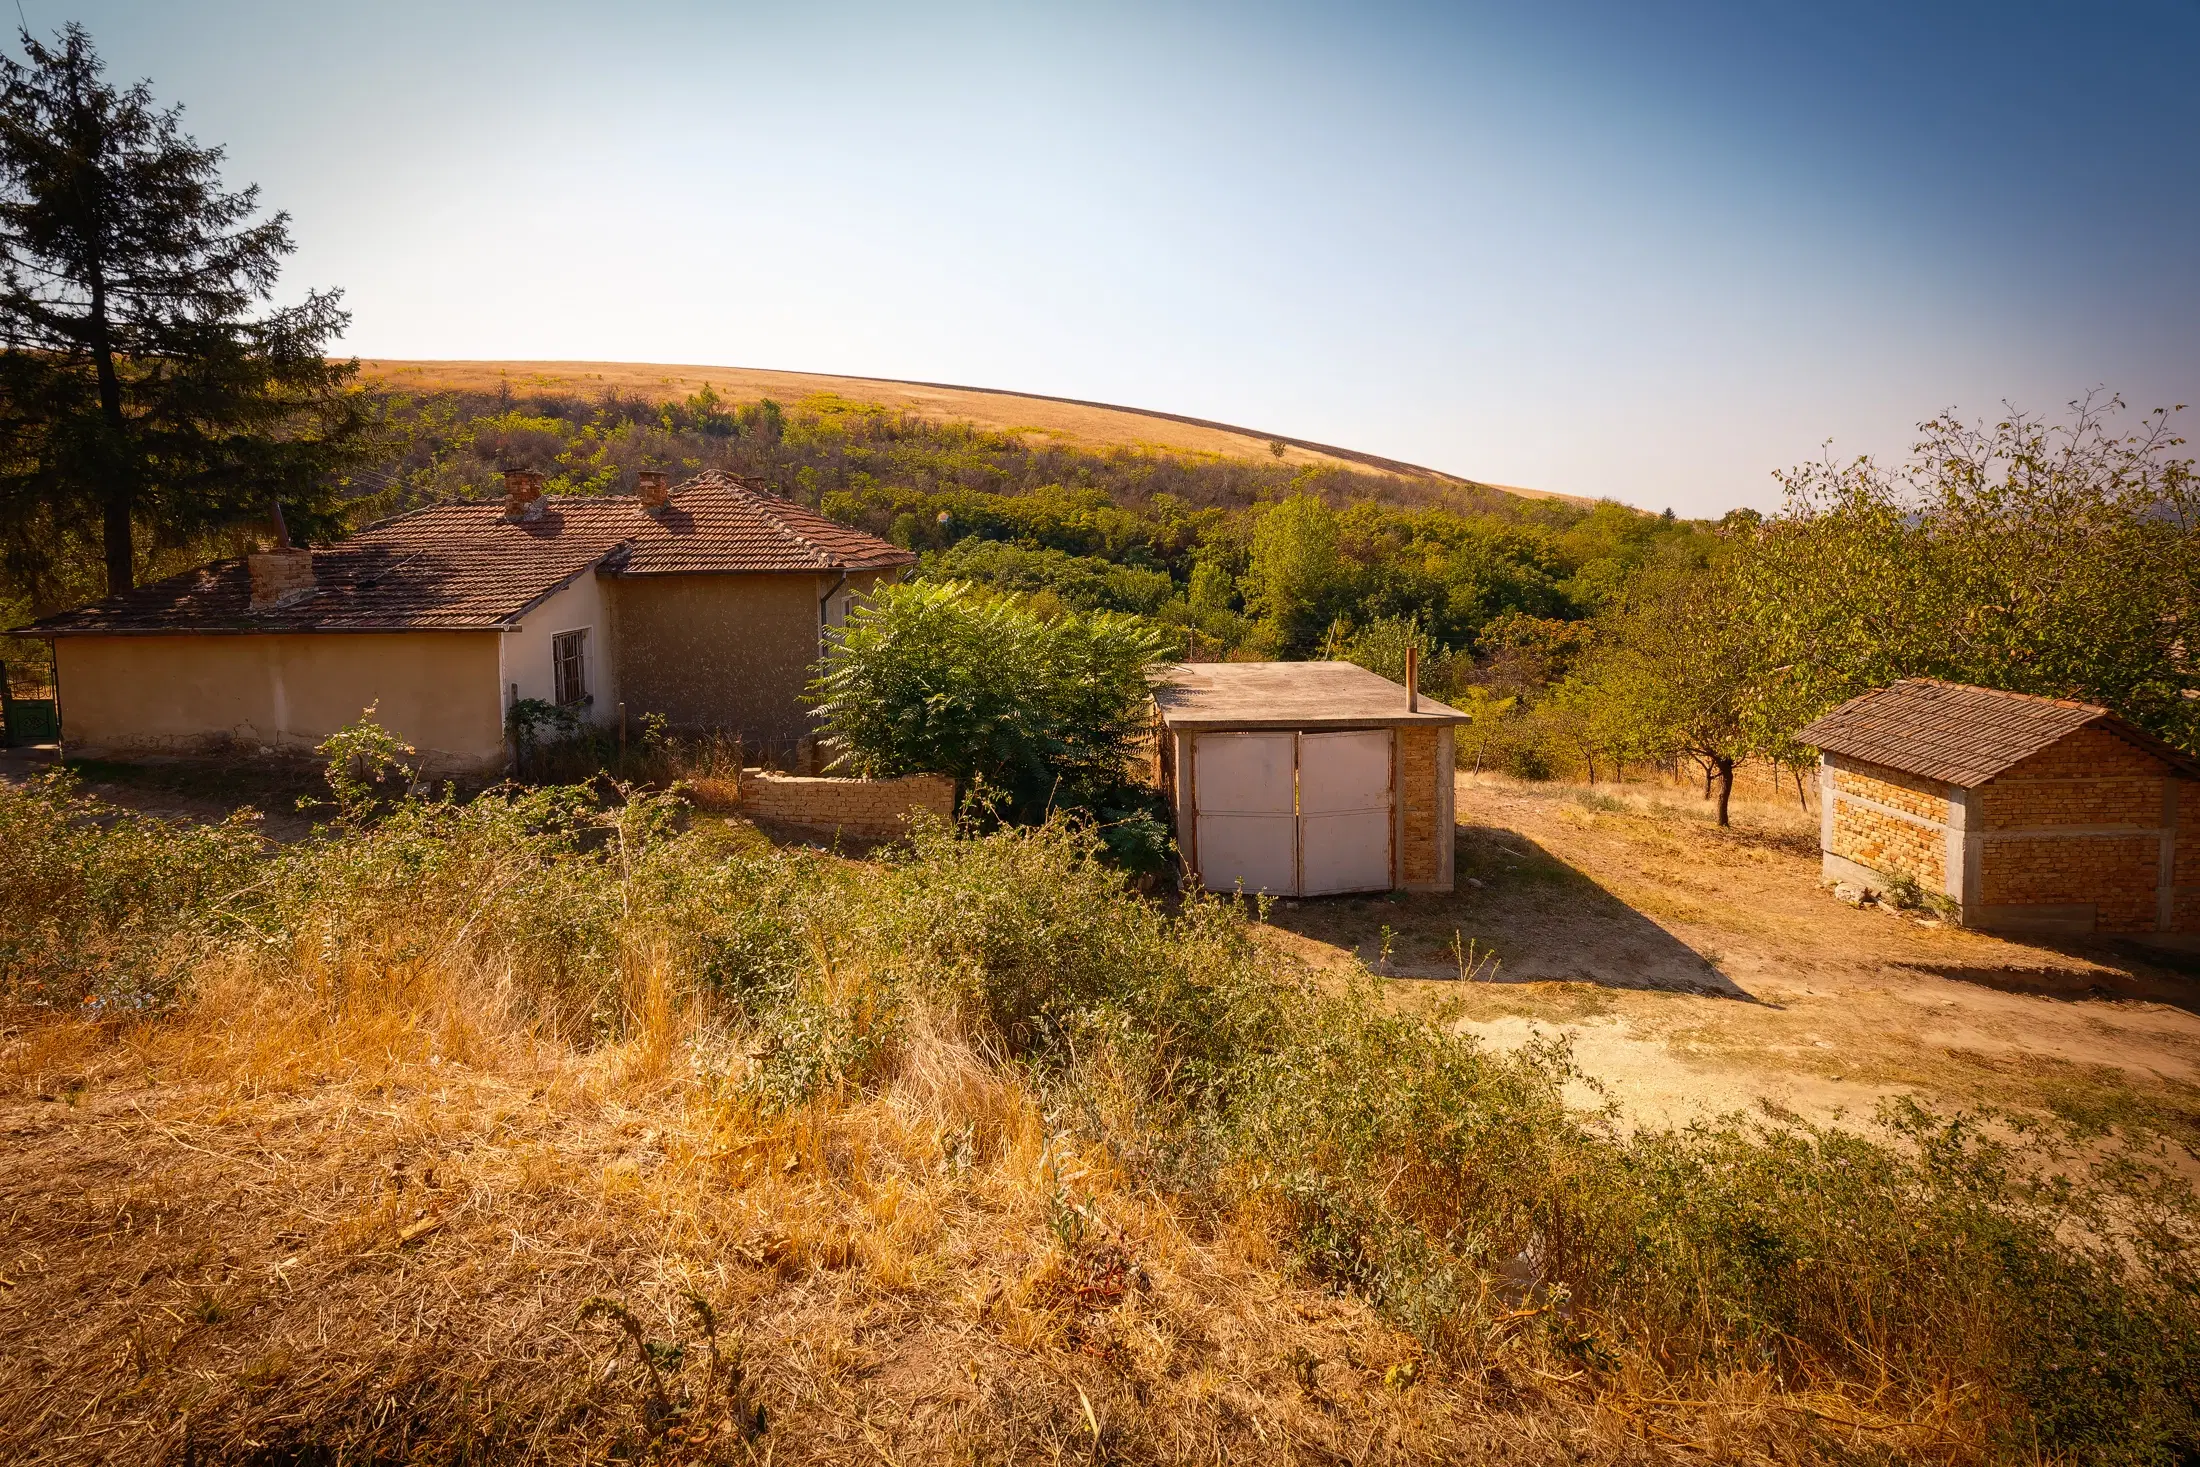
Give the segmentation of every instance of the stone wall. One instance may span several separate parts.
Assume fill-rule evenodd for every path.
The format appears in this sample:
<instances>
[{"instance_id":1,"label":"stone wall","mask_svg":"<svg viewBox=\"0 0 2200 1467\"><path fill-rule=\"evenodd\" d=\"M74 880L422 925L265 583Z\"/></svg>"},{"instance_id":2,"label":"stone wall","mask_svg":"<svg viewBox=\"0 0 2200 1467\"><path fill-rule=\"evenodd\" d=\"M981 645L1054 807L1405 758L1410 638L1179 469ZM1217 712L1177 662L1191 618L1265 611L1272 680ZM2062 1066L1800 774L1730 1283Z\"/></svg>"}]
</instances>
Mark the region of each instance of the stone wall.
<instances>
[{"instance_id":1,"label":"stone wall","mask_svg":"<svg viewBox=\"0 0 2200 1467\"><path fill-rule=\"evenodd\" d=\"M744 771L733 812L754 820L816 829L864 840L896 839L906 834L911 817L921 811L952 820L955 807L954 781L948 776L928 774L881 780L788 776L751 768Z\"/></svg>"},{"instance_id":2,"label":"stone wall","mask_svg":"<svg viewBox=\"0 0 2200 1467\"><path fill-rule=\"evenodd\" d=\"M1928 893L1946 890L1948 801L1945 786L1877 766L1868 768L1837 761L1832 767L1831 853L1884 875L1904 875L1915 879Z\"/></svg>"}]
</instances>

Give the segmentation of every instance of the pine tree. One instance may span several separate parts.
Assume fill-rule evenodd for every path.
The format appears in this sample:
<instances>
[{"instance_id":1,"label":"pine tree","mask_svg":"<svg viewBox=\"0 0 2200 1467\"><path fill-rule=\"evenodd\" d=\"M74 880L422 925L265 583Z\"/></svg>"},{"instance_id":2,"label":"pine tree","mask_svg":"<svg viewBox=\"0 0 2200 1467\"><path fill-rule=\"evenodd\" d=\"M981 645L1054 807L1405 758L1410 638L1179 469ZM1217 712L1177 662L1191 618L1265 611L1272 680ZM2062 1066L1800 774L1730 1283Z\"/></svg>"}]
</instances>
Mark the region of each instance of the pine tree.
<instances>
[{"instance_id":1,"label":"pine tree","mask_svg":"<svg viewBox=\"0 0 2200 1467\"><path fill-rule=\"evenodd\" d=\"M88 32L72 22L48 46L21 32L24 59L0 58L0 537L19 582L48 573L61 546L99 544L110 593L131 588L144 549L178 543L283 505L291 525L310 532L331 526L335 473L363 443L365 420L349 385L357 364L328 362L324 350L348 322L336 292L310 292L295 306L269 306L282 259L293 250L285 213L259 219L258 188L226 192L219 176L223 150L201 146L179 128L181 108L160 109L144 81L120 91L108 82Z\"/></svg>"}]
</instances>

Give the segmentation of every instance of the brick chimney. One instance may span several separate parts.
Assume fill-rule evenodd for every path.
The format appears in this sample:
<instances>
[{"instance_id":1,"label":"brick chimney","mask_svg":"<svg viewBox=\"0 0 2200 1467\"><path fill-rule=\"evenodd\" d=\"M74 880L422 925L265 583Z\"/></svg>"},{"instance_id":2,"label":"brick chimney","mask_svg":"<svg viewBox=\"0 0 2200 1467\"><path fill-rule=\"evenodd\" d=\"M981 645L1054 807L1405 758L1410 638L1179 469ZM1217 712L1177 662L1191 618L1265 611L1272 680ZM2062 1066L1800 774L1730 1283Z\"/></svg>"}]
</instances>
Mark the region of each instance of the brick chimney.
<instances>
[{"instance_id":1,"label":"brick chimney","mask_svg":"<svg viewBox=\"0 0 2200 1467\"><path fill-rule=\"evenodd\" d=\"M504 518L512 521L538 519L543 512L541 502L543 475L538 472L515 469L504 471L507 493Z\"/></svg>"},{"instance_id":2,"label":"brick chimney","mask_svg":"<svg viewBox=\"0 0 2200 1467\"><path fill-rule=\"evenodd\" d=\"M304 599L316 590L316 579L311 550L283 546L268 551L252 553L247 557L251 584L250 609L255 612L277 609Z\"/></svg>"},{"instance_id":3,"label":"brick chimney","mask_svg":"<svg viewBox=\"0 0 2200 1467\"><path fill-rule=\"evenodd\" d=\"M652 513L658 513L669 507L669 474L663 469L644 468L637 472L637 496L643 508Z\"/></svg>"}]
</instances>

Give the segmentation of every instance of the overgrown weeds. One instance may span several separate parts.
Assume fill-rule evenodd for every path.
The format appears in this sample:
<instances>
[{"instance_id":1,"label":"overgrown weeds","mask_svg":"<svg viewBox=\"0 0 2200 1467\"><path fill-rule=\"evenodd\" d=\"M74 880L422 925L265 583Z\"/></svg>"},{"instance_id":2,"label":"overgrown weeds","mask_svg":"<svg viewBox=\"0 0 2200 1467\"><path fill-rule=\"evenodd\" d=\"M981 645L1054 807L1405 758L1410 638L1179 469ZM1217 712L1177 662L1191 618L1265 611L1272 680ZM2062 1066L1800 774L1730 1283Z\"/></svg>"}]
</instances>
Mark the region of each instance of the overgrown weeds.
<instances>
[{"instance_id":1,"label":"overgrown weeds","mask_svg":"<svg viewBox=\"0 0 2200 1467\"><path fill-rule=\"evenodd\" d=\"M15 1071L90 1073L87 1044L51 1027L86 995L155 995L170 1008L115 1042L149 1073L222 1089L218 1118L266 1093L420 1097L422 1136L479 1106L482 1130L438 1144L463 1199L378 1182L326 1245L275 1244L351 1293L367 1380L401 1358L358 1260L446 1249L456 1289L541 1291L490 1268L533 1229L584 1259L659 1256L657 1280L559 1263L567 1321L590 1296L639 1350L640 1393L620 1417L599 1364L585 1389L512 1353L470 1368L502 1416L409 1389L353 1399L295 1360L318 1349L287 1289L207 1275L174 1308L204 1337L266 1337L249 1361L117 1367L148 1383L79 1404L96 1426L189 1409L202 1455L243 1457L268 1419L316 1421L316 1450L442 1458L605 1447L712 1453L769 1429L788 1461L831 1436L824 1413L920 1370L899 1348L1091 1369L1043 1420L973 1386L954 1431L901 1439L902 1456L1101 1449L1168 1460L1215 1439L1258 1451L1263 1411L1322 1441L1393 1421L1398 1455L1457 1455L1464 1421L1520 1412L1791 1457L1855 1449L1963 1460L2184 1461L2200 1446L2200 1296L2192 1190L2143 1147L1895 1106L1872 1136L1770 1116L1658 1132L1568 1107L1572 1059L1555 1043L1504 1054L1386 1002L1379 978L1327 984L1275 958L1234 904L1198 899L1176 914L1128 893L1090 828L1064 821L976 836L931 824L875 865L858 866L689 821L669 796L569 787L492 792L467 803L419 794L273 853L241 822L192 830L99 811L58 780L1 793L0 940L11 995L43 1007L8 1053ZM1364 1298L1403 1335L1343 1355L1265 1314L1264 1397L1227 1406L1200 1386L1207 1315L1284 1288ZM781 1349L748 1376L669 1354L688 1306L674 1277L751 1341L776 1328ZM576 1138L618 1108L654 1117L642 1154ZM915 1334L848 1333L825 1308L870 1311L885 1299ZM570 1117L554 1146L529 1108Z\"/></svg>"}]
</instances>

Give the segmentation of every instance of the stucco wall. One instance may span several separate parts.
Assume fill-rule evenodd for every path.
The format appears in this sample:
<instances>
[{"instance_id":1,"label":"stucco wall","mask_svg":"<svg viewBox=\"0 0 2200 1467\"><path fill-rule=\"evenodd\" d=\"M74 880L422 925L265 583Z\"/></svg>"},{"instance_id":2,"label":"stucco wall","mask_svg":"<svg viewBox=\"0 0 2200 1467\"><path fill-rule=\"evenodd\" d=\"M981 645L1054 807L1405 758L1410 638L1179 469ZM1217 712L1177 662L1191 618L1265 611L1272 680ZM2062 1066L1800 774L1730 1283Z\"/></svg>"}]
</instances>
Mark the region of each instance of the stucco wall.
<instances>
[{"instance_id":1,"label":"stucco wall","mask_svg":"<svg viewBox=\"0 0 2200 1467\"><path fill-rule=\"evenodd\" d=\"M587 721L607 725L615 721L620 696L618 659L614 652L614 631L610 621L611 597L605 594L604 582L592 573L585 573L529 612L514 631L502 635L500 683L506 708L514 698L554 701L553 640L558 633L588 629L587 684L593 699L585 714Z\"/></svg>"},{"instance_id":2,"label":"stucco wall","mask_svg":"<svg viewBox=\"0 0 2200 1467\"><path fill-rule=\"evenodd\" d=\"M751 748L783 756L798 739L813 732L805 691L820 651L820 601L838 575L777 574L620 577L606 581L623 692L631 719L658 712L675 728L737 732ZM882 577L876 572L852 576L843 591L865 591Z\"/></svg>"},{"instance_id":3,"label":"stucco wall","mask_svg":"<svg viewBox=\"0 0 2200 1467\"><path fill-rule=\"evenodd\" d=\"M435 771L490 772L504 765L501 702L498 695L498 636L492 632L361 634L98 637L56 639L65 746L70 757L127 757L144 754L271 750L302 753L376 703L378 720L417 748Z\"/></svg>"}]
</instances>

